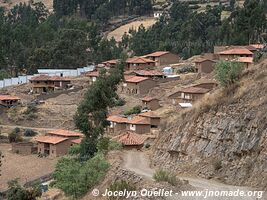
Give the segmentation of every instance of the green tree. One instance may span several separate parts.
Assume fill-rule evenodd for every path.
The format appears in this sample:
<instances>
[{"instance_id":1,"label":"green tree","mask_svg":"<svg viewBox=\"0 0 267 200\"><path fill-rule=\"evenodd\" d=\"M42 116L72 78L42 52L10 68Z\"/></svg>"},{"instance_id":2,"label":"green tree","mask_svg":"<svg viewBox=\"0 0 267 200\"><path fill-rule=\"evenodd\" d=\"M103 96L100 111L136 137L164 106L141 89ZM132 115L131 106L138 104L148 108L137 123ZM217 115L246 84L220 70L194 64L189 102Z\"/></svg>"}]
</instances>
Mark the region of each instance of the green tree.
<instances>
[{"instance_id":1,"label":"green tree","mask_svg":"<svg viewBox=\"0 0 267 200\"><path fill-rule=\"evenodd\" d=\"M237 82L240 78L243 68L243 64L239 62L225 61L220 61L220 62L216 64L215 69L216 78L222 86L226 87Z\"/></svg>"}]
</instances>

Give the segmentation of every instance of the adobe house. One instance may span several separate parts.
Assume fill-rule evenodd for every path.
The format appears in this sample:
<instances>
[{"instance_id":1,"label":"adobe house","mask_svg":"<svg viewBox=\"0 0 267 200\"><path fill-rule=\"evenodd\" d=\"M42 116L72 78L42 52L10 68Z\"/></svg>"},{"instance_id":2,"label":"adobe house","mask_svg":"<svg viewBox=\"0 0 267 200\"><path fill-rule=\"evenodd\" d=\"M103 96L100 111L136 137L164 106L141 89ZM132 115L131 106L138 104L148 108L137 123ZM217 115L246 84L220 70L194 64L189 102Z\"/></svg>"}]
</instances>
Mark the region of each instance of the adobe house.
<instances>
[{"instance_id":1,"label":"adobe house","mask_svg":"<svg viewBox=\"0 0 267 200\"><path fill-rule=\"evenodd\" d=\"M108 69L111 68L115 67L119 61L118 59L112 59L114 60L109 60L101 63L104 67Z\"/></svg>"},{"instance_id":2,"label":"adobe house","mask_svg":"<svg viewBox=\"0 0 267 200\"><path fill-rule=\"evenodd\" d=\"M18 143L12 143L12 152L15 153L25 155L29 155L37 152L37 147L35 147L34 143L30 142L20 142Z\"/></svg>"},{"instance_id":3,"label":"adobe house","mask_svg":"<svg viewBox=\"0 0 267 200\"><path fill-rule=\"evenodd\" d=\"M231 45L229 46L214 46L214 53L215 55L220 53L221 52L234 49L244 49L244 48L252 52L253 53L254 53L258 50L257 49L256 47L258 46L250 45L241 46L239 45L240 46L236 45Z\"/></svg>"},{"instance_id":4,"label":"adobe house","mask_svg":"<svg viewBox=\"0 0 267 200\"><path fill-rule=\"evenodd\" d=\"M0 95L0 103L1 105L9 108L10 107L18 105L20 101L20 98L15 96L7 95Z\"/></svg>"},{"instance_id":5,"label":"adobe house","mask_svg":"<svg viewBox=\"0 0 267 200\"><path fill-rule=\"evenodd\" d=\"M172 104L177 105L179 103L184 102L188 102L190 103L195 101L201 98L212 89L200 88L202 87L190 86L192 87L183 88L179 90L178 91L173 93L174 94L169 95L169 98L172 100Z\"/></svg>"},{"instance_id":6,"label":"adobe house","mask_svg":"<svg viewBox=\"0 0 267 200\"><path fill-rule=\"evenodd\" d=\"M245 48L235 48L237 49L232 49L224 51L218 53L220 61L221 60L228 60L230 61L237 58L242 57L253 57L253 53L247 49Z\"/></svg>"},{"instance_id":7,"label":"adobe house","mask_svg":"<svg viewBox=\"0 0 267 200\"><path fill-rule=\"evenodd\" d=\"M142 135L140 135L130 131L126 131L128 132L119 135L112 138L112 140L114 140L122 144L124 149L133 149L133 148L137 149L141 149L143 146L146 139L146 137Z\"/></svg>"},{"instance_id":8,"label":"adobe house","mask_svg":"<svg viewBox=\"0 0 267 200\"><path fill-rule=\"evenodd\" d=\"M238 62L242 63L246 68L250 67L253 63L253 58L251 57L239 57L237 61Z\"/></svg>"},{"instance_id":9,"label":"adobe house","mask_svg":"<svg viewBox=\"0 0 267 200\"><path fill-rule=\"evenodd\" d=\"M37 149L38 154L45 155L53 157L62 156L67 154L70 146L71 146L71 140L65 137L51 136L40 136L36 138L38 150Z\"/></svg>"},{"instance_id":10,"label":"adobe house","mask_svg":"<svg viewBox=\"0 0 267 200\"><path fill-rule=\"evenodd\" d=\"M30 81L32 89L32 91L35 95L36 93L38 94L50 92L53 92L58 89L64 90L62 89L67 89L71 83L71 81L69 78L57 76L40 75L31 78Z\"/></svg>"},{"instance_id":11,"label":"adobe house","mask_svg":"<svg viewBox=\"0 0 267 200\"><path fill-rule=\"evenodd\" d=\"M121 92L129 94L134 94L139 95L146 94L150 91L149 90L156 86L156 82L153 80L146 77L134 76L125 76L125 79L121 86Z\"/></svg>"},{"instance_id":12,"label":"adobe house","mask_svg":"<svg viewBox=\"0 0 267 200\"><path fill-rule=\"evenodd\" d=\"M110 124L110 126L108 128L108 132L111 133L117 133L123 130L126 130L128 119L124 117L113 115L112 115L108 117L107 120Z\"/></svg>"},{"instance_id":13,"label":"adobe house","mask_svg":"<svg viewBox=\"0 0 267 200\"><path fill-rule=\"evenodd\" d=\"M158 79L166 78L166 76L164 75L165 74L157 70L135 70L133 71L128 71L123 74L128 75L138 76L151 78L155 80Z\"/></svg>"},{"instance_id":14,"label":"adobe house","mask_svg":"<svg viewBox=\"0 0 267 200\"><path fill-rule=\"evenodd\" d=\"M146 96L148 97L145 97L141 99L142 101L142 107L145 108L149 109L150 110L158 110L156 109L160 108L159 99L155 98L156 97L152 97Z\"/></svg>"},{"instance_id":15,"label":"adobe house","mask_svg":"<svg viewBox=\"0 0 267 200\"><path fill-rule=\"evenodd\" d=\"M157 67L164 66L177 63L179 62L180 58L178 55L167 51L158 51L156 52L142 56L145 58L147 58L151 60L155 61L155 66Z\"/></svg>"},{"instance_id":16,"label":"adobe house","mask_svg":"<svg viewBox=\"0 0 267 200\"><path fill-rule=\"evenodd\" d=\"M132 131L136 133L141 134L150 133L151 124L150 123L149 119L148 119L144 117L138 116L137 116L133 117L134 118L128 120L127 126L127 130Z\"/></svg>"},{"instance_id":17,"label":"adobe house","mask_svg":"<svg viewBox=\"0 0 267 200\"><path fill-rule=\"evenodd\" d=\"M197 60L195 63L196 68L198 73L211 73L214 69L216 62L212 60L204 58Z\"/></svg>"},{"instance_id":18,"label":"adobe house","mask_svg":"<svg viewBox=\"0 0 267 200\"><path fill-rule=\"evenodd\" d=\"M73 131L60 129L55 129L57 130L51 130L47 132L47 135L50 136L54 136L61 137L69 139L78 139L84 135L82 133Z\"/></svg>"},{"instance_id":19,"label":"adobe house","mask_svg":"<svg viewBox=\"0 0 267 200\"><path fill-rule=\"evenodd\" d=\"M134 57L132 58L128 58L126 61L126 70L139 70L150 69L155 67L155 61L142 57Z\"/></svg>"},{"instance_id":20,"label":"adobe house","mask_svg":"<svg viewBox=\"0 0 267 200\"><path fill-rule=\"evenodd\" d=\"M89 83L90 85L96 81L99 76L99 71L89 71L91 72L86 72L84 75L84 76L89 77Z\"/></svg>"},{"instance_id":21,"label":"adobe house","mask_svg":"<svg viewBox=\"0 0 267 200\"><path fill-rule=\"evenodd\" d=\"M160 124L160 118L155 112L151 111L148 112L140 113L139 116L143 117L149 120L149 122L151 126L151 128L157 128Z\"/></svg>"}]
</instances>

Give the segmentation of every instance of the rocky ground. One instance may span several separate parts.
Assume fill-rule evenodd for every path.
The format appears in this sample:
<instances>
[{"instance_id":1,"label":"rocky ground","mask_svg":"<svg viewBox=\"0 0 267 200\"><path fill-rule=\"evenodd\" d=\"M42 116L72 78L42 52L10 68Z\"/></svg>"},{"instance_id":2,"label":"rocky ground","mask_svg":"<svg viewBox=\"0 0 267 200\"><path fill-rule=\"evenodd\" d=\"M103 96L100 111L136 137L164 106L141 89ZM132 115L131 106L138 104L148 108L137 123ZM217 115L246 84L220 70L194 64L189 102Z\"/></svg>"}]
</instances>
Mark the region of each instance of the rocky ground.
<instances>
[{"instance_id":1,"label":"rocky ground","mask_svg":"<svg viewBox=\"0 0 267 200\"><path fill-rule=\"evenodd\" d=\"M167 123L165 131L162 132L155 145L154 164L164 163L164 167L177 170L178 173L186 172L210 179L214 178L231 184L252 186L266 189L267 185L267 162L266 157L267 147L267 126L266 122L267 116L267 98L265 94L267 93L267 83L266 79L267 59L261 63L245 71L242 79L238 85L228 89L219 89L216 93L205 98L200 101L197 106L187 112L177 113L173 116L166 119Z\"/></svg>"}]
</instances>

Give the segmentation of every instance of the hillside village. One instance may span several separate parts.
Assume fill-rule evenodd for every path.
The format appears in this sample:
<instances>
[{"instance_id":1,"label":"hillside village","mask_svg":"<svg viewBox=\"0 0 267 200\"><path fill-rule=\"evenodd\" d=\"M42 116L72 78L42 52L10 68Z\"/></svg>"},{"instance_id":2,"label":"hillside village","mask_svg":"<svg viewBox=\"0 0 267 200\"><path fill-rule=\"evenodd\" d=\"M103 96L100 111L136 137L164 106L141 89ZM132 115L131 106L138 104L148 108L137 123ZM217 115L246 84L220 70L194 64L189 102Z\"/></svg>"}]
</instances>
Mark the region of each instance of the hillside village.
<instances>
[{"instance_id":1,"label":"hillside village","mask_svg":"<svg viewBox=\"0 0 267 200\"><path fill-rule=\"evenodd\" d=\"M13 7L16 2L6 1L0 5L0 26L0 36L0 77L0 200L62 200L81 199L85 200L110 199L138 199L142 200L155 199L211 199L234 199L250 200L267 199L266 125L267 101L266 92L267 48L265 40L267 27L265 10L258 7L254 0L238 1L153 1L145 0L135 3L130 0L124 6L123 1L107 1L91 3L95 6L95 10L85 1L55 1L45 1L46 8L42 3L31 2ZM251 15L256 16L257 24L250 20L248 27L243 24ZM223 192L231 194L234 190L239 194L225 198ZM151 20L146 26L140 25L141 21ZM112 192L112 196L103 196L108 191ZM140 193L143 189L148 192L145 196ZM260 6L266 6L267 2L259 2ZM115 191L123 191L123 195L117 195ZM125 198L131 192L132 196ZM188 191L193 193L184 195ZM252 9L254 13L248 13Z\"/></svg>"},{"instance_id":2,"label":"hillside village","mask_svg":"<svg viewBox=\"0 0 267 200\"><path fill-rule=\"evenodd\" d=\"M200 55L188 60L180 60L179 55L161 51L138 57L128 58L125 62L124 78L118 86L118 94L124 103L124 105L110 109L107 119L109 125L105 131L105 135L122 144L123 148L128 151L138 150L147 152L150 146L153 147L163 131L163 125L169 117L169 112L189 112L207 97L218 91L220 87L214 76L215 64L222 61L238 62L247 70L256 69L253 60L253 54L264 49L264 45L257 44L246 46L214 46L214 53ZM1 190L7 188L7 181L16 178L10 173L24 169L20 180L23 184L32 179L51 173L58 158L67 154L70 147L81 144L83 136L79 131L75 130L72 120L78 103L82 99L84 87L89 87L96 82L104 69L108 70L115 67L119 60L109 60L96 65L93 71L86 72L79 77L74 78L48 75L36 75L30 79L28 84L7 88L1 96L2 116L8 116L1 124L1 141L6 143L1 143L1 149L5 154L5 160L16 158L17 162L25 163L28 159L32 158L30 169L34 166L36 162L47 162L45 170L42 166L28 174L23 165L15 166L11 162L8 167L4 162L2 172L4 177ZM188 66L192 66L193 71L181 73L178 71ZM24 116L28 109L33 106L30 114L34 118ZM50 122L50 117L59 119L54 123ZM16 109L16 118L10 116ZM11 134L15 132L19 135L11 138ZM74 87L78 87L79 91L72 91ZM67 111L65 115L63 110Z\"/></svg>"}]
</instances>

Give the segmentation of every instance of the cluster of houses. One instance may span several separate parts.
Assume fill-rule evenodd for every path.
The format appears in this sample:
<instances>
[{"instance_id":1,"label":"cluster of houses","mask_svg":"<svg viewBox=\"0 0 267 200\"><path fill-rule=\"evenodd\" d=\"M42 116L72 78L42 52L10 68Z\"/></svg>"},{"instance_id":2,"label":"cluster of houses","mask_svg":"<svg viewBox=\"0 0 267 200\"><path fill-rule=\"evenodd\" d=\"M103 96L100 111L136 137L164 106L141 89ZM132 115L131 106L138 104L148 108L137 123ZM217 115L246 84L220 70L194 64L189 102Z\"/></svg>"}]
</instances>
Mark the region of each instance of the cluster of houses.
<instances>
[{"instance_id":1,"label":"cluster of houses","mask_svg":"<svg viewBox=\"0 0 267 200\"><path fill-rule=\"evenodd\" d=\"M164 73L164 68L179 62L180 59L178 55L165 51L160 51L142 56L130 58L126 60L125 70L123 79L118 87L118 91L125 94L137 96L142 102L142 112L138 114L132 115L127 117L123 115L112 115L108 116L107 120L110 124L106 131L108 135L113 136L112 139L122 143L125 148L139 148L143 147L146 141L150 138L154 130L158 129L160 122L160 118L155 112L160 106L159 100L155 97L147 96L151 89L162 83L179 79L179 75L175 76ZM247 67L253 63L253 57L256 51L265 47L264 45L250 45L246 46L215 46L213 54L205 54L195 61L195 66L197 73L204 74L212 73L217 62L221 60L238 62L242 63ZM37 143L36 152L41 155L58 156L65 155L70 147L75 144L79 144L82 139L82 134L78 132L63 130L50 131L45 135L34 138ZM203 81L197 84L182 87L170 94L168 98L173 105L178 105L183 108L192 107L192 104L217 87L217 83L209 80ZM71 79L67 77L42 75L35 76L30 79L32 93L37 94L53 92L57 90L65 90L71 87ZM109 69L116 66L119 60L111 60L100 63L97 67L96 70L84 73L83 76L88 77L90 84L96 81L100 74L99 69L104 68ZM21 100L17 97L6 95L0 95L0 104L9 107L16 104ZM22 151L23 147L26 152L33 152L33 145L29 143L13 144L14 151Z\"/></svg>"}]
</instances>

